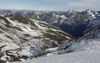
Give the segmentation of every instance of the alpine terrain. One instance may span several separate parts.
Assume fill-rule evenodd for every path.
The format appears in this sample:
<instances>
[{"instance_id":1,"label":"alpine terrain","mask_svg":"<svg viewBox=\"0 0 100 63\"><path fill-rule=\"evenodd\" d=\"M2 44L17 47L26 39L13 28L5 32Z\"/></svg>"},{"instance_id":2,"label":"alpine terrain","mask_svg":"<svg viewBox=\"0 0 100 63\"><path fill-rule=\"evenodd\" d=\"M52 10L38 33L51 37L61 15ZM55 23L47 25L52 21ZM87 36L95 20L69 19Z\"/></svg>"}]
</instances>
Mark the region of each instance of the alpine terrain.
<instances>
[{"instance_id":1,"label":"alpine terrain","mask_svg":"<svg viewBox=\"0 0 100 63\"><path fill-rule=\"evenodd\" d=\"M100 59L100 11L90 10L81 11L77 11L70 9L72 10L66 11L28 11L24 10L22 11L4 10L0 10L0 62L3 63L25 63L57 63L74 63L98 63L100 62L99 57ZM30 54L30 46L34 46L36 51L37 52L31 52ZM30 59L32 60L29 60Z\"/></svg>"},{"instance_id":2,"label":"alpine terrain","mask_svg":"<svg viewBox=\"0 0 100 63\"><path fill-rule=\"evenodd\" d=\"M62 43L64 44L62 48L63 49L56 52L54 52L52 53L47 55L47 57L35 59L22 62L23 63L30 63L28 62L33 63L41 63L39 62L44 63L57 63L55 62L60 63L67 63L65 62L70 63L98 63L100 62L99 57L100 59L100 16L96 17L98 18L91 19L87 24L86 27L88 27L84 32L79 39L72 41L71 41L67 43ZM20 63L19 61L18 63Z\"/></svg>"},{"instance_id":3,"label":"alpine terrain","mask_svg":"<svg viewBox=\"0 0 100 63\"><path fill-rule=\"evenodd\" d=\"M40 21L33 19L27 18L29 17L14 14L12 17L7 17L7 18L0 16L0 58L1 62L7 62L22 61L21 59L27 60L29 58L30 54L30 50L30 46L33 46L33 43L36 49L36 53L38 57L39 56L46 54L47 52L44 51L48 48L55 47L56 47L60 45L58 42L59 41L67 42L72 40L76 39L75 37L70 35L70 34L64 32L60 29L59 28L49 24L42 21ZM34 53L31 54L32 55L34 55Z\"/></svg>"}]
</instances>

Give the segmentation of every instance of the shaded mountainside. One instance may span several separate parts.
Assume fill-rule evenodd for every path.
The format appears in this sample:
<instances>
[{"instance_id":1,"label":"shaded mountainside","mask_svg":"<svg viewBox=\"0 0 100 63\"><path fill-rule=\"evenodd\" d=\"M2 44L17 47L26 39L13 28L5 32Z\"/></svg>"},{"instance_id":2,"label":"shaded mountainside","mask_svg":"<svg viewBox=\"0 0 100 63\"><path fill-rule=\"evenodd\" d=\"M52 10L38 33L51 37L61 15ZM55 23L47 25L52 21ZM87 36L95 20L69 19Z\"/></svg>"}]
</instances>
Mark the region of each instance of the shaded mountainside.
<instances>
[{"instance_id":1,"label":"shaded mountainside","mask_svg":"<svg viewBox=\"0 0 100 63\"><path fill-rule=\"evenodd\" d=\"M50 24L52 24L59 27L60 28L64 31L72 35L77 37L81 36L81 35L84 31L85 30L87 29L86 24L88 21L92 19L98 17L96 16L100 14L100 13L96 11L88 10L87 10L80 12L72 10L65 12L56 11L52 11L48 12L50 11L46 12L39 11L37 12L38 11L28 12L16 12L16 14L28 16L28 17L33 18L37 20L45 21L46 22Z\"/></svg>"},{"instance_id":2,"label":"shaded mountainside","mask_svg":"<svg viewBox=\"0 0 100 63\"><path fill-rule=\"evenodd\" d=\"M96 39L100 38L100 16L98 16L98 17L93 19L89 21L88 22L86 26L88 27L84 32L81 37L80 37L78 41L86 39Z\"/></svg>"},{"instance_id":3,"label":"shaded mountainside","mask_svg":"<svg viewBox=\"0 0 100 63\"><path fill-rule=\"evenodd\" d=\"M87 51L93 49L100 49L100 16L99 16L96 18L92 19L87 22L86 26L87 28L81 36L82 37L80 37L76 40L71 41L67 43L64 43L62 47L62 50L57 53L60 54L70 53L82 51L88 50ZM89 51L89 52L90 52L91 51Z\"/></svg>"},{"instance_id":4,"label":"shaded mountainside","mask_svg":"<svg viewBox=\"0 0 100 63\"><path fill-rule=\"evenodd\" d=\"M34 43L36 49L36 53L39 54L43 53L45 50L45 49L53 47L56 47L60 45L58 42L59 41L61 41L68 42L68 41L76 39L76 37L71 36L71 35L64 32L60 29L59 28L52 25L49 25L49 24L42 21L35 20L33 19L29 19L28 17L17 15L15 14L13 17L9 18L5 18L0 16L0 47L1 47L0 49L3 53L4 54L1 58L1 60L8 61L22 61L19 59L24 58L22 59L27 59L29 57L30 53L30 44L32 47Z\"/></svg>"}]
</instances>

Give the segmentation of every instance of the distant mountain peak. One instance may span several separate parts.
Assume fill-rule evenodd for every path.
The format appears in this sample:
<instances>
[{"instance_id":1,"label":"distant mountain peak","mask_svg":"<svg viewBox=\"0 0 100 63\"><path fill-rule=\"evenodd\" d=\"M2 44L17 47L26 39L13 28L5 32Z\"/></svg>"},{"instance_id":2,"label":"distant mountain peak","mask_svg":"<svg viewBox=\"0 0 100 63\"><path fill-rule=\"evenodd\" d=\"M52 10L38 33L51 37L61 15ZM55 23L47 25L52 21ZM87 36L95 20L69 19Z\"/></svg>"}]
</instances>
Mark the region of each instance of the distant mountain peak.
<instances>
[{"instance_id":1,"label":"distant mountain peak","mask_svg":"<svg viewBox=\"0 0 100 63\"><path fill-rule=\"evenodd\" d=\"M73 9L70 9L68 12L70 13L75 12Z\"/></svg>"},{"instance_id":2,"label":"distant mountain peak","mask_svg":"<svg viewBox=\"0 0 100 63\"><path fill-rule=\"evenodd\" d=\"M72 9L70 9L70 11L75 11Z\"/></svg>"}]
</instances>

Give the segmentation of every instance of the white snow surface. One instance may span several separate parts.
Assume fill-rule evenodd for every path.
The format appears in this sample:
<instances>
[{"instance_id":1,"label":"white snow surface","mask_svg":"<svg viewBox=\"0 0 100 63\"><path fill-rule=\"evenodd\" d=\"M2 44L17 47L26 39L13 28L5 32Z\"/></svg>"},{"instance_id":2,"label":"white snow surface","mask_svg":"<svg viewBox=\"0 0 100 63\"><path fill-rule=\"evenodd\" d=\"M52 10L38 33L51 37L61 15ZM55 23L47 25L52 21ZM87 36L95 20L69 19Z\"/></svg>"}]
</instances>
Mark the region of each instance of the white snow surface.
<instances>
[{"instance_id":1,"label":"white snow surface","mask_svg":"<svg viewBox=\"0 0 100 63\"><path fill-rule=\"evenodd\" d=\"M70 42L74 44L68 49L75 51L73 52L60 55L54 55L42 58L39 58L35 59L22 62L15 62L18 63L100 63L100 59L99 61L100 55L100 39L96 39L92 40L94 39L90 39L88 40L84 40L78 43Z\"/></svg>"},{"instance_id":2,"label":"white snow surface","mask_svg":"<svg viewBox=\"0 0 100 63\"><path fill-rule=\"evenodd\" d=\"M23 62L19 62L22 63L100 63L100 59L99 61L100 55L100 49L89 49L91 50L82 51L71 53L60 55L50 56L48 57L35 59Z\"/></svg>"}]
</instances>

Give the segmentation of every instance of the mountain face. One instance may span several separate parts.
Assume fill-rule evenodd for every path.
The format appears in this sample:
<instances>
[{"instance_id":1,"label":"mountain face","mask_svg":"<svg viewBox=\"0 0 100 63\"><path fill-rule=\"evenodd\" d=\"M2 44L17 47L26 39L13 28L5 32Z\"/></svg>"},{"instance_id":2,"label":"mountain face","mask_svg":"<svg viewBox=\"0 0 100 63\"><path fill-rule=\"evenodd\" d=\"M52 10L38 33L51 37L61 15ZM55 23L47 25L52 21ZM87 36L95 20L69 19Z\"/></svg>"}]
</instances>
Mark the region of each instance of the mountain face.
<instances>
[{"instance_id":1,"label":"mountain face","mask_svg":"<svg viewBox=\"0 0 100 63\"><path fill-rule=\"evenodd\" d=\"M96 39L100 38L100 16L98 16L98 17L93 19L89 21L88 22L86 26L88 27L84 32L81 37L80 37L78 41L80 41L86 39Z\"/></svg>"},{"instance_id":2,"label":"mountain face","mask_svg":"<svg viewBox=\"0 0 100 63\"><path fill-rule=\"evenodd\" d=\"M71 35L64 32L59 28L52 25L49 25L49 24L42 21L35 20L33 19L29 19L28 17L14 14L13 16L9 18L5 18L0 16L0 50L3 55L1 56L1 60L8 61L22 61L19 59L27 59L29 57L30 53L30 45L33 46L33 43L36 49L36 53L37 55L42 53L46 50L45 49L53 47L56 47L60 45L58 42L59 41L63 41L67 42L71 40L76 39L75 37L71 36Z\"/></svg>"},{"instance_id":3,"label":"mountain face","mask_svg":"<svg viewBox=\"0 0 100 63\"><path fill-rule=\"evenodd\" d=\"M64 49L60 51L59 50L58 54L71 53L80 51L84 51L87 50L87 51L93 49L98 49L99 51L100 47L100 16L97 17L88 21L86 24L87 29L85 30L81 36L82 37L80 37L76 40L71 41L67 43L64 43L62 47ZM89 52L90 52L91 51L89 51ZM95 51L94 50L94 52L95 52Z\"/></svg>"},{"instance_id":4,"label":"mountain face","mask_svg":"<svg viewBox=\"0 0 100 63\"><path fill-rule=\"evenodd\" d=\"M56 11L50 11L46 12L40 11L26 12L14 12L17 14L26 16L37 20L44 21L50 24L57 26L63 30L64 31L72 35L77 37L81 36L81 35L84 31L85 30L87 29L86 24L88 21L92 19L97 17L100 13L96 11L88 10L87 10L80 12L72 10L66 12Z\"/></svg>"}]
</instances>

